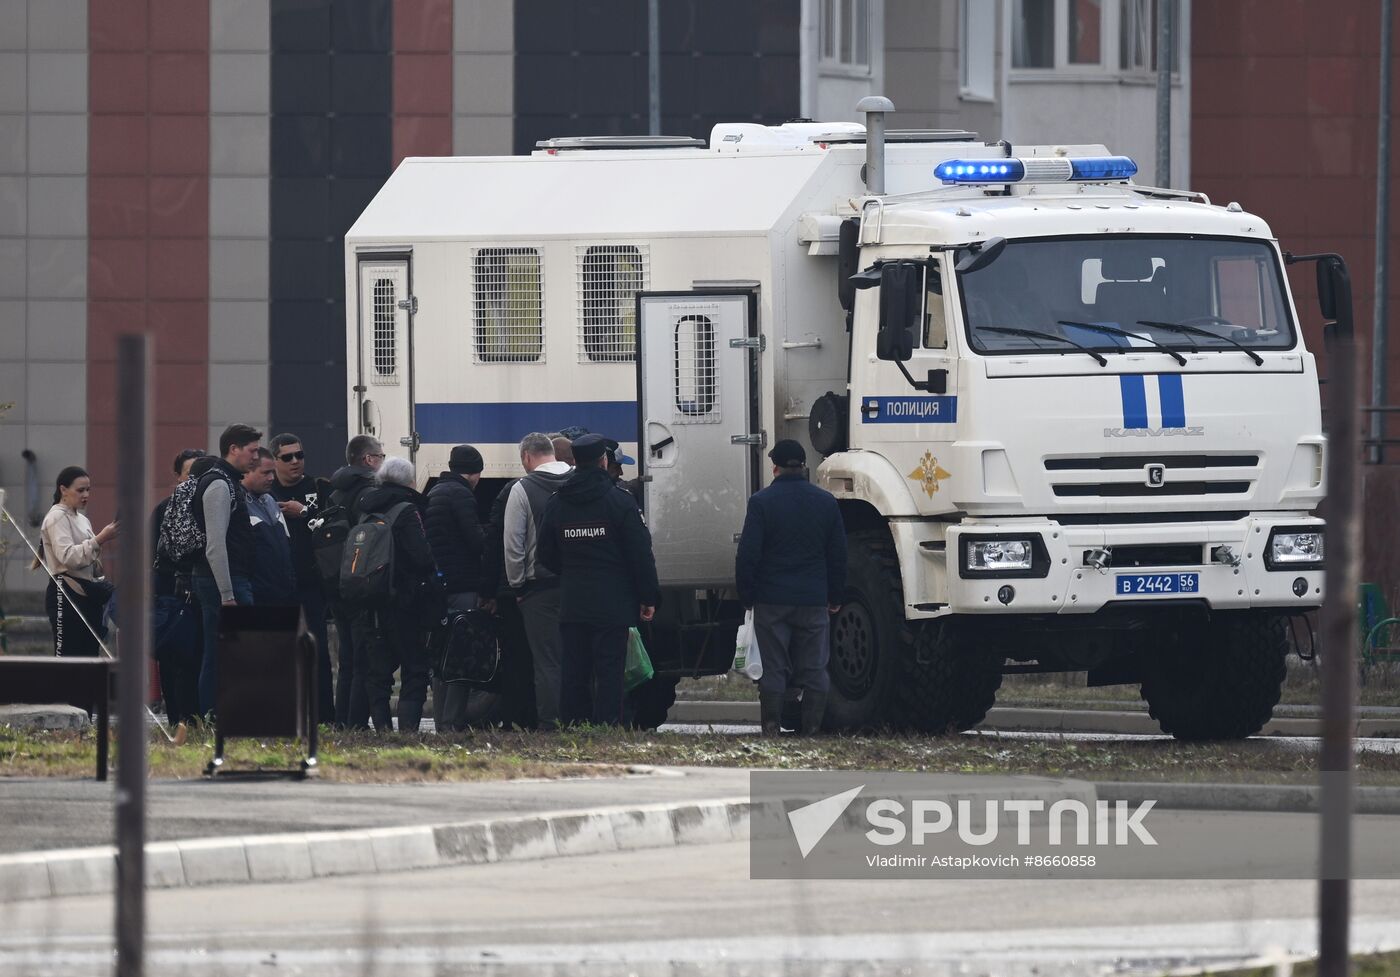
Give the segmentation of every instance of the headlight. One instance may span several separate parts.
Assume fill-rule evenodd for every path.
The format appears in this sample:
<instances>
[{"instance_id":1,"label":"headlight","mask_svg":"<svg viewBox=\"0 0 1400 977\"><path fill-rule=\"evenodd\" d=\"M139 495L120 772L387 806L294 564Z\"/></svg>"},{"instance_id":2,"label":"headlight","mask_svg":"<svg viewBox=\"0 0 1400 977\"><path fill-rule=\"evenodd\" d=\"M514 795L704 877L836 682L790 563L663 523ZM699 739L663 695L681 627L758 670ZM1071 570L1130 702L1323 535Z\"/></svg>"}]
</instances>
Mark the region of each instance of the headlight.
<instances>
[{"instance_id":1,"label":"headlight","mask_svg":"<svg viewBox=\"0 0 1400 977\"><path fill-rule=\"evenodd\" d=\"M1322 567L1324 560L1324 533L1321 529L1311 528L1306 529L1282 527L1273 530L1269 538L1265 561L1268 569Z\"/></svg>"},{"instance_id":2,"label":"headlight","mask_svg":"<svg viewBox=\"0 0 1400 977\"><path fill-rule=\"evenodd\" d=\"M1033 541L1028 539L983 540L969 540L966 549L966 569L973 571L993 572L1000 571L1030 570L1033 565Z\"/></svg>"}]
</instances>

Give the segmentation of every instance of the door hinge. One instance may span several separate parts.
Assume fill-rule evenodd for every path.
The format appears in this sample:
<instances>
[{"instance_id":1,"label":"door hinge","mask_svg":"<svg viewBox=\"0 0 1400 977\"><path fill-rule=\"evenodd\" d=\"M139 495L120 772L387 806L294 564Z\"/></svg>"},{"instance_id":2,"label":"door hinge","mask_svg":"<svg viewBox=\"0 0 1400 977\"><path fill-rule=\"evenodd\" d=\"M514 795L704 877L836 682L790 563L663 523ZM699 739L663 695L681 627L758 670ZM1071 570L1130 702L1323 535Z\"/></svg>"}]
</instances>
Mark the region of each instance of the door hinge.
<instances>
[{"instance_id":1,"label":"door hinge","mask_svg":"<svg viewBox=\"0 0 1400 977\"><path fill-rule=\"evenodd\" d=\"M761 352L766 350L766 337L761 335L756 337L733 338L728 341L729 348L736 349L756 349Z\"/></svg>"},{"instance_id":2,"label":"door hinge","mask_svg":"<svg viewBox=\"0 0 1400 977\"><path fill-rule=\"evenodd\" d=\"M421 440L416 431L410 435L399 439L400 445L410 448L410 450L416 452L421 445Z\"/></svg>"},{"instance_id":3,"label":"door hinge","mask_svg":"<svg viewBox=\"0 0 1400 977\"><path fill-rule=\"evenodd\" d=\"M766 442L766 432L761 432L749 434L737 434L729 436L731 445L745 445L761 447L765 446Z\"/></svg>"},{"instance_id":4,"label":"door hinge","mask_svg":"<svg viewBox=\"0 0 1400 977\"><path fill-rule=\"evenodd\" d=\"M410 296L399 300L396 304L398 309L405 310L412 315L416 314L418 310L418 300L416 296Z\"/></svg>"}]
</instances>

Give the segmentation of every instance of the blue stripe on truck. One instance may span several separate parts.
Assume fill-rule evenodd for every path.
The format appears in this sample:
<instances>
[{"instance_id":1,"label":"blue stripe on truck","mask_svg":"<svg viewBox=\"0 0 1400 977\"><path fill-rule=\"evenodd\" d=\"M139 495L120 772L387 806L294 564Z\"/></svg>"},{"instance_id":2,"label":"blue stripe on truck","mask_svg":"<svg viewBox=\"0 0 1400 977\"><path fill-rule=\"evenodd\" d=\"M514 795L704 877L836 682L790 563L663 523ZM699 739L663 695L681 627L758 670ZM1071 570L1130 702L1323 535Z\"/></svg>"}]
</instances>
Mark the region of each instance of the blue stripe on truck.
<instances>
[{"instance_id":1,"label":"blue stripe on truck","mask_svg":"<svg viewBox=\"0 0 1400 977\"><path fill-rule=\"evenodd\" d=\"M1120 390L1122 402L1123 424L1124 429L1144 429L1148 427L1145 379L1142 375L1120 375Z\"/></svg>"},{"instance_id":2,"label":"blue stripe on truck","mask_svg":"<svg viewBox=\"0 0 1400 977\"><path fill-rule=\"evenodd\" d=\"M1182 375L1177 374L1163 374L1158 377L1163 428L1186 428L1186 421Z\"/></svg>"},{"instance_id":3,"label":"blue stripe on truck","mask_svg":"<svg viewBox=\"0 0 1400 977\"><path fill-rule=\"evenodd\" d=\"M633 401L602 401L594 402L422 403L415 406L415 427L424 444L514 444L530 432L552 433L576 425L621 442L629 442L636 437L638 422L638 405Z\"/></svg>"}]
</instances>

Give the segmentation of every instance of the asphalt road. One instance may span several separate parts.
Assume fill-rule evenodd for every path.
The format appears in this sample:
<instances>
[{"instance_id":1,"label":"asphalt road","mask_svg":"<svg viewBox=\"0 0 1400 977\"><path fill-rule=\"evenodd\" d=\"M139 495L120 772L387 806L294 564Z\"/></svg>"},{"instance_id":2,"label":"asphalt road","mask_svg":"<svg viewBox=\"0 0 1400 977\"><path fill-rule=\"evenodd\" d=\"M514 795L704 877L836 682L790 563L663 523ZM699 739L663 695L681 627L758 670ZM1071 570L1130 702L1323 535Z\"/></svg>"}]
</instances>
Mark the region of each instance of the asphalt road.
<instances>
[{"instance_id":1,"label":"asphalt road","mask_svg":"<svg viewBox=\"0 0 1400 977\"><path fill-rule=\"evenodd\" d=\"M1138 975L1186 966L1224 965L1259 956L1313 949L1315 885L1307 882L1085 881L755 881L748 879L748 846L732 843L306 883L150 892L148 905L150 977L260 975L443 977L448 974L703 977L710 974L935 975ZM108 898L85 897L0 906L0 976L69 977L109 972L112 907ZM1353 945L1359 950L1400 946L1400 882L1363 882L1356 885ZM1258 815L1261 830L1297 829L1296 815Z\"/></svg>"}]
</instances>

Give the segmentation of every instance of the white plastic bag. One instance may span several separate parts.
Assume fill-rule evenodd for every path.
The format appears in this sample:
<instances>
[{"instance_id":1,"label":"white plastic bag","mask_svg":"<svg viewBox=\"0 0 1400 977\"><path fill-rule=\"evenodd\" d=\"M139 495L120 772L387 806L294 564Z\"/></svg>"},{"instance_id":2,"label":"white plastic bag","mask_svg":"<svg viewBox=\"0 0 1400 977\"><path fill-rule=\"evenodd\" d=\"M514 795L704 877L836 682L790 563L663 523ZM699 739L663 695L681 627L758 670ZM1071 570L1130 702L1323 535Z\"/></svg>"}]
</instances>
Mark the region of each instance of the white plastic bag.
<instances>
[{"instance_id":1,"label":"white plastic bag","mask_svg":"<svg viewBox=\"0 0 1400 977\"><path fill-rule=\"evenodd\" d=\"M735 654L733 670L741 673L754 680L758 680L762 674L762 665L756 631L753 621L753 612L750 608L746 613L744 621L737 630Z\"/></svg>"}]
</instances>

